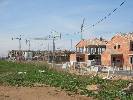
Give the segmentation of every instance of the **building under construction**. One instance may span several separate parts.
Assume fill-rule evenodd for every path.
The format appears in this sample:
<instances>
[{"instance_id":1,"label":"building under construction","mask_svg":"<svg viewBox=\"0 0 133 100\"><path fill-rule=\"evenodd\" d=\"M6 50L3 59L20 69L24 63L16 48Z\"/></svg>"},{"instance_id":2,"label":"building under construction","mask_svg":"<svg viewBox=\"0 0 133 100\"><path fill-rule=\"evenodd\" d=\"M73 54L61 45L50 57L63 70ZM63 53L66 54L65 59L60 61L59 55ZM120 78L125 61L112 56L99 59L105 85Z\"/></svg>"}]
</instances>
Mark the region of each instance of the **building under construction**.
<instances>
[{"instance_id":1,"label":"building under construction","mask_svg":"<svg viewBox=\"0 0 133 100\"><path fill-rule=\"evenodd\" d=\"M102 65L107 66L116 66L122 69L131 69L129 70L133 69L133 32L131 33L124 33L126 34L119 33L112 37L113 38L109 41L108 42L106 47L108 48L102 53Z\"/></svg>"},{"instance_id":2,"label":"building under construction","mask_svg":"<svg viewBox=\"0 0 133 100\"><path fill-rule=\"evenodd\" d=\"M76 51L75 53L70 55L70 61L71 63L78 62L85 62L87 64L91 62L91 61L95 63L95 65L108 66L114 67L115 66L119 68L120 69L132 70L133 68L133 31L132 33L128 33L122 34L123 33L118 33L109 40L107 41L101 38L99 39L95 38L97 39L82 40L74 47L76 47Z\"/></svg>"},{"instance_id":3,"label":"building under construction","mask_svg":"<svg viewBox=\"0 0 133 100\"><path fill-rule=\"evenodd\" d=\"M69 51L65 50L64 51L60 50L56 50L54 53L51 51L46 51L48 50L44 51L34 51L20 50L22 51L18 50L12 50L8 52L8 58L12 60L33 60L44 61L51 62L53 61L57 63L68 62L69 62L70 54L71 54L75 53L73 51Z\"/></svg>"},{"instance_id":4,"label":"building under construction","mask_svg":"<svg viewBox=\"0 0 133 100\"><path fill-rule=\"evenodd\" d=\"M101 38L100 39L94 38L96 39L82 40L76 45L76 52L75 54L71 54L70 57L70 61L73 62L86 62L90 60L95 60L96 64L100 65L101 63L101 55L104 50L105 52L107 41Z\"/></svg>"}]
</instances>

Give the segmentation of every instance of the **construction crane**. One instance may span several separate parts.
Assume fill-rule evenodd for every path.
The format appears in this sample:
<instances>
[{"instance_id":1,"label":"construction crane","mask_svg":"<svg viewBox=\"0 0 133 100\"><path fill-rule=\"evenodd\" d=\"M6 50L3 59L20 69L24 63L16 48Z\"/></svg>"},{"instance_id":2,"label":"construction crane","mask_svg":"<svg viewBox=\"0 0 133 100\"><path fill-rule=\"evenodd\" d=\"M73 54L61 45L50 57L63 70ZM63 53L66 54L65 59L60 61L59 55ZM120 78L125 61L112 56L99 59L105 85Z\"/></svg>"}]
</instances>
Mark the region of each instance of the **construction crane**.
<instances>
[{"instance_id":1,"label":"construction crane","mask_svg":"<svg viewBox=\"0 0 133 100\"><path fill-rule=\"evenodd\" d=\"M26 44L28 45L28 49L30 52L31 42L31 41L27 39L26 38Z\"/></svg>"},{"instance_id":2,"label":"construction crane","mask_svg":"<svg viewBox=\"0 0 133 100\"><path fill-rule=\"evenodd\" d=\"M61 39L61 33L60 33L56 31L51 31L51 35L49 35L45 37L41 38L43 37L39 38L32 38L35 40L52 40L53 48L52 53L53 51L52 60L52 67L53 67L55 56L54 58L55 46L55 40L60 39ZM49 49L49 43L48 45L48 51ZM48 57L48 59L49 59L49 58Z\"/></svg>"},{"instance_id":3,"label":"construction crane","mask_svg":"<svg viewBox=\"0 0 133 100\"><path fill-rule=\"evenodd\" d=\"M80 31L81 29L81 41L83 38L83 32L85 20L85 18L84 18L82 23L81 26Z\"/></svg>"},{"instance_id":4,"label":"construction crane","mask_svg":"<svg viewBox=\"0 0 133 100\"><path fill-rule=\"evenodd\" d=\"M61 39L61 33L60 33L56 31L53 31L51 32L52 34L45 37L33 38L35 40L52 40L53 42L53 51L55 51L55 40L60 39Z\"/></svg>"},{"instance_id":5,"label":"construction crane","mask_svg":"<svg viewBox=\"0 0 133 100\"><path fill-rule=\"evenodd\" d=\"M50 32L54 35L49 35L49 39L50 37L53 41L53 51L52 64L52 68L54 65L55 54L54 56L55 49L55 40L59 38L60 40L61 38L61 33L59 34L54 34L58 32L55 31Z\"/></svg>"},{"instance_id":6,"label":"construction crane","mask_svg":"<svg viewBox=\"0 0 133 100\"><path fill-rule=\"evenodd\" d=\"M13 38L12 36L12 40L16 39L19 40L19 52L21 49L21 39L22 41L21 34L19 37Z\"/></svg>"},{"instance_id":7,"label":"construction crane","mask_svg":"<svg viewBox=\"0 0 133 100\"><path fill-rule=\"evenodd\" d=\"M59 33L55 31L50 32L53 34L48 36L50 37L49 38L53 40L53 54L55 50L55 40L57 39L61 39L61 33L57 34Z\"/></svg>"},{"instance_id":8,"label":"construction crane","mask_svg":"<svg viewBox=\"0 0 133 100\"><path fill-rule=\"evenodd\" d=\"M12 40L17 39L19 42L19 48L18 59L21 60L21 41L22 39L20 34L19 37L13 38L12 36Z\"/></svg>"}]
</instances>

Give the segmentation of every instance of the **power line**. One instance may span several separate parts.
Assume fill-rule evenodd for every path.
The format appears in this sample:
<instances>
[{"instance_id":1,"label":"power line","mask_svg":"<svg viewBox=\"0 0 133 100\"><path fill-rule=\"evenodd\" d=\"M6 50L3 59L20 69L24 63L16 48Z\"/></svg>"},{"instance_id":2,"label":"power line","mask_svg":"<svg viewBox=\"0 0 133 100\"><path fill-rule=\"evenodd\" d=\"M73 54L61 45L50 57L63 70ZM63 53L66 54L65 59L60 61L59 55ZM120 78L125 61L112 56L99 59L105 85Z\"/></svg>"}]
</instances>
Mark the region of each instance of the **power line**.
<instances>
[{"instance_id":1,"label":"power line","mask_svg":"<svg viewBox=\"0 0 133 100\"><path fill-rule=\"evenodd\" d=\"M95 23L96 24L88 25L84 26L84 29L82 30L87 30L94 27L98 24L99 24L108 18L115 12L119 9L118 8L122 6L126 1L127 0L125 0L119 5L120 6L114 9L104 17Z\"/></svg>"}]
</instances>

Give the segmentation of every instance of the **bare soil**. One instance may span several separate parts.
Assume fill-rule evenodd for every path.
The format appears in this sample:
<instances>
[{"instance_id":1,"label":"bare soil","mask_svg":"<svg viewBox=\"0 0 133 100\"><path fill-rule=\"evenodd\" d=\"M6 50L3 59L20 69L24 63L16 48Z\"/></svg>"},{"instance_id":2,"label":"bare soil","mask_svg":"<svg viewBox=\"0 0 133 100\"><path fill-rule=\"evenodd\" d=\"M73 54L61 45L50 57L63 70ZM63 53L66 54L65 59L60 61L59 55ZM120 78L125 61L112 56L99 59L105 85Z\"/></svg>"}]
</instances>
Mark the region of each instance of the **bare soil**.
<instances>
[{"instance_id":1,"label":"bare soil","mask_svg":"<svg viewBox=\"0 0 133 100\"><path fill-rule=\"evenodd\" d=\"M20 87L4 86L0 86L0 100L94 100L90 97L89 97L78 95L67 95L69 94L65 92L53 87Z\"/></svg>"}]
</instances>

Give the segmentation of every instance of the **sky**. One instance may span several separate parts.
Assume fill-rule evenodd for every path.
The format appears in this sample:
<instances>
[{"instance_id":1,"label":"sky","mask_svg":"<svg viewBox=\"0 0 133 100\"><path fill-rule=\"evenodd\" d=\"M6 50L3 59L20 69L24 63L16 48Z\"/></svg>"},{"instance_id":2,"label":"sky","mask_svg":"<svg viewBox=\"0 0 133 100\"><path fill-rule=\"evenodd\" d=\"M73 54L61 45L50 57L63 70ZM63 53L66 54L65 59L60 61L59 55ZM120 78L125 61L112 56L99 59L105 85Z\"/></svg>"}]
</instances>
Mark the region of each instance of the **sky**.
<instances>
[{"instance_id":1,"label":"sky","mask_svg":"<svg viewBox=\"0 0 133 100\"><path fill-rule=\"evenodd\" d=\"M59 39L55 41L56 45L56 48L65 49L70 49L71 39L73 40L73 48L74 50L74 46L80 39L80 35L79 33L83 18L85 18L85 26L94 24L113 10L113 9L118 8L116 12L115 12L108 18L94 27L90 28L86 27L86 29L83 33L83 37L86 39L93 38L97 38L102 37L106 39L110 39L113 36L118 32L123 32L121 33L129 32L133 32L133 12L132 14L133 8L133 0L126 0L126 2L120 7L119 5L125 0L0 0L0 56L5 56L9 50L16 49L19 47L18 40L12 40L11 37L15 38L20 36L18 35L22 35L22 49L28 49L28 47L25 42L25 39L30 39L31 41L31 49L34 50L42 50L47 49L49 43L51 49L52 49L52 45L51 40L46 40L41 41L33 40L33 38L40 37L45 37L52 34L50 33L54 30L62 34L62 39Z\"/></svg>"}]
</instances>

